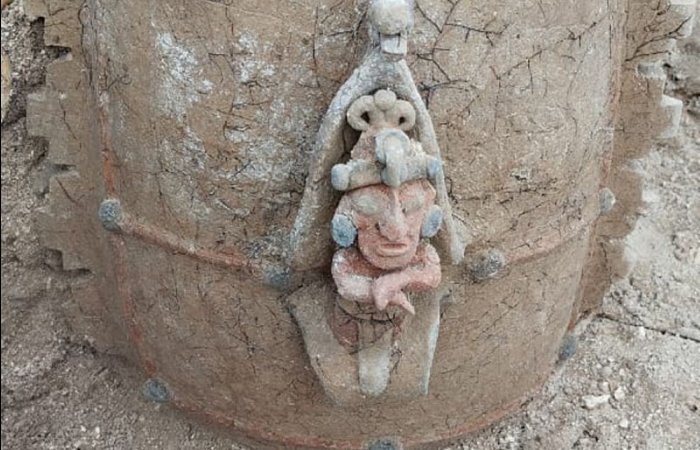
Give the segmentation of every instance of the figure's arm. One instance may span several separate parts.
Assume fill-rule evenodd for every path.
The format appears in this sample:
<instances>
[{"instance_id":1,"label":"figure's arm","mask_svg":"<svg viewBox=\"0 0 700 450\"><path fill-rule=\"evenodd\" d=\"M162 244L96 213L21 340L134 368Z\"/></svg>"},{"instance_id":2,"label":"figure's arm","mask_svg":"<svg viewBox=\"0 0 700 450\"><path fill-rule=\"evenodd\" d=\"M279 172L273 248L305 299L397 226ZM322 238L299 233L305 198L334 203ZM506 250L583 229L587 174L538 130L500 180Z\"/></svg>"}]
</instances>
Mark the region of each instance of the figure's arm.
<instances>
[{"instance_id":1,"label":"figure's arm","mask_svg":"<svg viewBox=\"0 0 700 450\"><path fill-rule=\"evenodd\" d=\"M357 269L353 266L353 260L357 259L352 250L340 250L333 256L332 267L332 274L339 293L342 297L348 300L364 303L369 303L373 302L372 287L374 280L371 276L358 273Z\"/></svg>"},{"instance_id":2,"label":"figure's arm","mask_svg":"<svg viewBox=\"0 0 700 450\"><path fill-rule=\"evenodd\" d=\"M425 244L417 261L396 274L389 275L396 275L396 284L400 285L402 290L407 290L413 292L418 292L436 288L439 284L441 280L441 270L439 258L434 247L429 244Z\"/></svg>"},{"instance_id":3,"label":"figure's arm","mask_svg":"<svg viewBox=\"0 0 700 450\"><path fill-rule=\"evenodd\" d=\"M441 270L437 253L431 245L425 244L414 262L400 271L389 273L378 278L374 283L372 292L377 309L383 310L389 304L400 306L413 314L414 310L403 291L422 291L437 287L441 280Z\"/></svg>"}]
</instances>

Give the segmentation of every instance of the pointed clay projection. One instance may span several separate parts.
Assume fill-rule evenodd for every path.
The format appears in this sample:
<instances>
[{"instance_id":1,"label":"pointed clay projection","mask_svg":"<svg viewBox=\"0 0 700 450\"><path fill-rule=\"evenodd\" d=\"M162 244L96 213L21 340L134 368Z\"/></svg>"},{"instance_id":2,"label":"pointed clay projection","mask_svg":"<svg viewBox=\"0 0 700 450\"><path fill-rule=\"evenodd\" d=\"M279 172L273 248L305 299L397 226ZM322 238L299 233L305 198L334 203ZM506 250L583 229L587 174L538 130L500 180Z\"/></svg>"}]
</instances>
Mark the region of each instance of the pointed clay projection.
<instances>
[{"instance_id":1,"label":"pointed clay projection","mask_svg":"<svg viewBox=\"0 0 700 450\"><path fill-rule=\"evenodd\" d=\"M439 330L441 266L438 251L427 241L437 234L444 253L454 265L462 261L466 242L453 220L447 196L439 152L431 120L403 59L412 18L412 9L405 0L378 0L371 3L370 15L374 45L362 64L338 92L322 122L302 204L293 230L291 260L292 269L309 269L330 252L328 229L337 246L331 266L335 287L321 282L304 287L290 296L292 311L301 329L310 361L328 396L339 405L350 405L371 400L405 399L427 394L431 366ZM347 125L361 132L348 161L343 164L343 131ZM337 192L344 193L338 201Z\"/></svg>"}]
</instances>

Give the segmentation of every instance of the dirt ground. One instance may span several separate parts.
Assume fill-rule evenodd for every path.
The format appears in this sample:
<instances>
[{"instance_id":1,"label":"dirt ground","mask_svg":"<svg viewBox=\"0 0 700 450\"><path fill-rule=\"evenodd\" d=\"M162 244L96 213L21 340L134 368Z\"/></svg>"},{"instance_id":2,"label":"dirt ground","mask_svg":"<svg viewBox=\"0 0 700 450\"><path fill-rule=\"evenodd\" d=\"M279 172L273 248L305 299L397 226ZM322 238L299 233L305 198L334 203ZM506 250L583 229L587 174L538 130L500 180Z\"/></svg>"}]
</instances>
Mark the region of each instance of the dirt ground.
<instances>
[{"instance_id":1,"label":"dirt ground","mask_svg":"<svg viewBox=\"0 0 700 450\"><path fill-rule=\"evenodd\" d=\"M634 265L629 275L615 283L606 295L601 313L577 327L576 351L557 371L539 395L517 414L448 448L458 449L699 449L700 441L700 214L700 28L668 59L668 93L687 101L680 135L655 147L647 157L634 163L645 178L645 209L627 242L627 256ZM165 406L147 402L141 397L141 375L121 360L95 353L88 343L73 335L61 313L69 275L58 270L61 256L41 248L31 214L44 205L48 179L56 168L45 163L46 142L28 136L25 127L26 95L42 86L46 64L59 54L42 46L42 22L31 22L23 15L20 1L16 1L2 11L2 49L10 58L12 89L8 97L3 85L3 103L9 98L7 112L3 106L2 143L2 448L14 449L243 449L226 435L195 422Z\"/></svg>"}]
</instances>

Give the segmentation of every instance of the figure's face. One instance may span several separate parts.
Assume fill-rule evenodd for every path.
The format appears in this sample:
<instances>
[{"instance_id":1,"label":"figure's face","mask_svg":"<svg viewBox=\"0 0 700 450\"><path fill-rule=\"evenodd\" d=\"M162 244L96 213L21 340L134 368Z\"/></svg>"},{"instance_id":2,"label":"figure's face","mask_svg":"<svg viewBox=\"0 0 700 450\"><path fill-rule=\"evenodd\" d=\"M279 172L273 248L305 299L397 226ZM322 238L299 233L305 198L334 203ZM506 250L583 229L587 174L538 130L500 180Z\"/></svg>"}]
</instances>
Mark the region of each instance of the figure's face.
<instances>
[{"instance_id":1,"label":"figure's face","mask_svg":"<svg viewBox=\"0 0 700 450\"><path fill-rule=\"evenodd\" d=\"M417 180L394 188L384 185L374 185L358 189L349 193L354 222L358 230L357 240L359 249L368 262L377 267L386 270L398 269L407 265L415 255L420 239L421 226L429 208L433 203L436 195L433 187L426 180Z\"/></svg>"}]
</instances>

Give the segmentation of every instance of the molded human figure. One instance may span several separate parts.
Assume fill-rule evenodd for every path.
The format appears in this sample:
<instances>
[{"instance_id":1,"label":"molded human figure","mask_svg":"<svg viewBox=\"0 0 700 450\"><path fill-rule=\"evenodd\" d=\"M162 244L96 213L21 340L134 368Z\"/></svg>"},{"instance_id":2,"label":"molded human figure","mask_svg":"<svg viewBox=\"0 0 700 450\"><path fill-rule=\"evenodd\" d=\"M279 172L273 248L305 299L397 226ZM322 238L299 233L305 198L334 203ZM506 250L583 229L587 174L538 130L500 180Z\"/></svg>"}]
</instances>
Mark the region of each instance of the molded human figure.
<instances>
[{"instance_id":1,"label":"molded human figure","mask_svg":"<svg viewBox=\"0 0 700 450\"><path fill-rule=\"evenodd\" d=\"M352 151L349 162L334 165L331 174L331 181L335 189L345 193L339 204L331 225L333 238L341 248L333 258L332 273L340 295L346 300L373 305L381 312L389 306L398 306L413 314L414 309L406 293L424 291L439 286L441 275L439 256L426 239L436 235L442 221L442 210L435 204L436 190L431 182L442 172L439 159L424 154L420 143L407 136L415 124L415 112L410 102L399 100L391 90L380 90L373 94L360 97L350 107L347 114L348 124L362 133Z\"/></svg>"},{"instance_id":2,"label":"molded human figure","mask_svg":"<svg viewBox=\"0 0 700 450\"><path fill-rule=\"evenodd\" d=\"M357 235L357 246L339 250L333 258L332 273L340 295L346 299L363 303L373 303L380 312L390 305L400 306L413 315L414 309L406 294L410 292L418 292L437 287L441 279L440 261L435 249L428 242L421 239L426 233L426 221L430 222L430 215L436 194L432 185L426 179L407 182L396 187L379 184L360 188L349 192L342 198L335 216L347 217L355 227Z\"/></svg>"}]
</instances>

